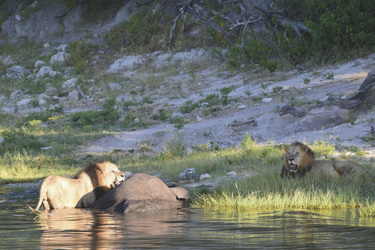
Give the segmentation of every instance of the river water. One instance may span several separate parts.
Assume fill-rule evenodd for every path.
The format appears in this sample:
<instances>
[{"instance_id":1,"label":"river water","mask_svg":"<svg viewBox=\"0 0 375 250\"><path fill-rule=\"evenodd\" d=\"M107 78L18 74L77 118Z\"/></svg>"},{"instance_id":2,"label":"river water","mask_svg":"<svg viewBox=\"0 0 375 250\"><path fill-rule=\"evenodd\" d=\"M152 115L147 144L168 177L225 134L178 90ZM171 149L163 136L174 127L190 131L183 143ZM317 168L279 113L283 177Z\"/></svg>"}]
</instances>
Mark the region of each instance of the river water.
<instances>
[{"instance_id":1,"label":"river water","mask_svg":"<svg viewBox=\"0 0 375 250\"><path fill-rule=\"evenodd\" d=\"M12 186L1 186L0 191L0 249L138 249L142 248L159 249L224 249L243 248L262 249L267 248L290 249L375 249L375 218L356 218L347 210L318 212L285 210L244 213L237 213L233 211L207 211L189 208L172 212L120 214L84 209L71 209L43 212L38 216L22 205L26 203L35 207L38 197L36 189L18 191Z\"/></svg>"}]
</instances>

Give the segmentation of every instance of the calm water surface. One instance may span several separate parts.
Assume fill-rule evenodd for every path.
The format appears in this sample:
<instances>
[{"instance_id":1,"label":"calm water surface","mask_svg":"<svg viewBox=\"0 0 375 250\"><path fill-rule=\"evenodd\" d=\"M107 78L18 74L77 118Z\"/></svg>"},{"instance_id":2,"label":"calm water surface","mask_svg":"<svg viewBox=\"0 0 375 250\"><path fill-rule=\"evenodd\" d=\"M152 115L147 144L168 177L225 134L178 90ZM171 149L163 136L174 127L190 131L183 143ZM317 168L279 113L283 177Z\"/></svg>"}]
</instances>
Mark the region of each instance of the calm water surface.
<instances>
[{"instance_id":1,"label":"calm water surface","mask_svg":"<svg viewBox=\"0 0 375 250\"><path fill-rule=\"evenodd\" d=\"M136 214L116 214L80 209L56 210L52 212L44 212L37 216L24 207L24 202L35 207L38 197L35 189L23 191L7 186L1 186L0 191L0 249L113 249L156 248L166 249L249 248L275 248L288 249L292 248L307 249L375 249L375 220L371 218L353 218L350 212L346 211L315 212L286 210L239 214L233 212L205 211L198 209L189 209L164 213Z\"/></svg>"}]
</instances>

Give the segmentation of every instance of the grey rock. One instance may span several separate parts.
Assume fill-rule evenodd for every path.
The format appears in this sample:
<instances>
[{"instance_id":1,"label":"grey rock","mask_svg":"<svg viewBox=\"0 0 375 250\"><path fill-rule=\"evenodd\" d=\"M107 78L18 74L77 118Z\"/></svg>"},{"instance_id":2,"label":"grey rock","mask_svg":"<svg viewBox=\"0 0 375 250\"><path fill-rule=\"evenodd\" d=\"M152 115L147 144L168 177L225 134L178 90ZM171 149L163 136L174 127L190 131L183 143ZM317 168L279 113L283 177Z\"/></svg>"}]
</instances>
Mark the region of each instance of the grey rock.
<instances>
[{"instance_id":1,"label":"grey rock","mask_svg":"<svg viewBox=\"0 0 375 250\"><path fill-rule=\"evenodd\" d=\"M115 101L117 105L122 103L124 102L128 102L132 100L132 98L130 94L126 93L126 94L121 95L117 97L116 97Z\"/></svg>"},{"instance_id":2,"label":"grey rock","mask_svg":"<svg viewBox=\"0 0 375 250\"><path fill-rule=\"evenodd\" d=\"M24 92L21 90L15 90L10 96L10 98L12 101L21 99L24 95Z\"/></svg>"},{"instance_id":3,"label":"grey rock","mask_svg":"<svg viewBox=\"0 0 375 250\"><path fill-rule=\"evenodd\" d=\"M19 101L16 104L18 108L30 108L31 106L31 102L34 100L30 99L23 99Z\"/></svg>"},{"instance_id":4,"label":"grey rock","mask_svg":"<svg viewBox=\"0 0 375 250\"><path fill-rule=\"evenodd\" d=\"M49 86L48 85L45 91L45 93L47 96L51 96L58 95L58 91L55 87Z\"/></svg>"},{"instance_id":5,"label":"grey rock","mask_svg":"<svg viewBox=\"0 0 375 250\"><path fill-rule=\"evenodd\" d=\"M58 52L56 55L52 56L50 60L50 64L53 65L54 63L58 63L60 64L65 62L70 56L70 54L65 52Z\"/></svg>"},{"instance_id":6,"label":"grey rock","mask_svg":"<svg viewBox=\"0 0 375 250\"><path fill-rule=\"evenodd\" d=\"M37 79L36 78L36 74L29 74L26 78L26 79L31 80Z\"/></svg>"},{"instance_id":7,"label":"grey rock","mask_svg":"<svg viewBox=\"0 0 375 250\"><path fill-rule=\"evenodd\" d=\"M273 102L271 101L274 99L270 98L264 98L263 97L262 102L267 103Z\"/></svg>"},{"instance_id":8,"label":"grey rock","mask_svg":"<svg viewBox=\"0 0 375 250\"><path fill-rule=\"evenodd\" d=\"M34 65L35 68L39 68L45 65L46 63L45 62L41 60L37 60Z\"/></svg>"},{"instance_id":9,"label":"grey rock","mask_svg":"<svg viewBox=\"0 0 375 250\"><path fill-rule=\"evenodd\" d=\"M39 99L38 104L39 102L39 106L46 106L47 105L47 101L43 99Z\"/></svg>"},{"instance_id":10,"label":"grey rock","mask_svg":"<svg viewBox=\"0 0 375 250\"><path fill-rule=\"evenodd\" d=\"M120 84L118 83L110 83L108 84L109 88L113 91L116 90L120 90L122 88Z\"/></svg>"},{"instance_id":11,"label":"grey rock","mask_svg":"<svg viewBox=\"0 0 375 250\"><path fill-rule=\"evenodd\" d=\"M78 90L75 90L69 93L67 98L68 98L69 101L78 101L80 99L80 95Z\"/></svg>"},{"instance_id":12,"label":"grey rock","mask_svg":"<svg viewBox=\"0 0 375 250\"><path fill-rule=\"evenodd\" d=\"M296 117L302 117L306 115L308 110L306 107L293 107L289 105L285 105L281 108L280 113L280 115L291 114Z\"/></svg>"},{"instance_id":13,"label":"grey rock","mask_svg":"<svg viewBox=\"0 0 375 250\"><path fill-rule=\"evenodd\" d=\"M59 100L64 98L60 98L56 95L52 96L51 97L51 101L55 103L59 103L57 102L61 101Z\"/></svg>"},{"instance_id":14,"label":"grey rock","mask_svg":"<svg viewBox=\"0 0 375 250\"><path fill-rule=\"evenodd\" d=\"M90 93L88 94L95 96L97 94L101 93L101 88L93 86L93 87L90 88L88 92Z\"/></svg>"},{"instance_id":15,"label":"grey rock","mask_svg":"<svg viewBox=\"0 0 375 250\"><path fill-rule=\"evenodd\" d=\"M235 176L238 174L234 171L230 171L232 172L228 172L227 175L231 176Z\"/></svg>"},{"instance_id":16,"label":"grey rock","mask_svg":"<svg viewBox=\"0 0 375 250\"><path fill-rule=\"evenodd\" d=\"M6 77L12 79L20 80L24 78L26 72L25 68L19 65L15 65L17 66L13 66L7 69Z\"/></svg>"},{"instance_id":17,"label":"grey rock","mask_svg":"<svg viewBox=\"0 0 375 250\"><path fill-rule=\"evenodd\" d=\"M332 106L328 107L318 108L312 110L304 117L298 122L296 124L295 132L301 132L318 130L325 129L339 125L343 123L347 122L351 114L351 111L347 109L343 109L336 106Z\"/></svg>"},{"instance_id":18,"label":"grey rock","mask_svg":"<svg viewBox=\"0 0 375 250\"><path fill-rule=\"evenodd\" d=\"M5 66L9 66L15 63L12 58L11 56L8 56L4 59L3 64Z\"/></svg>"},{"instance_id":19,"label":"grey rock","mask_svg":"<svg viewBox=\"0 0 375 250\"><path fill-rule=\"evenodd\" d=\"M69 45L65 44L60 45L58 48L57 46L57 51L60 52L67 52L69 48Z\"/></svg>"},{"instance_id":20,"label":"grey rock","mask_svg":"<svg viewBox=\"0 0 375 250\"><path fill-rule=\"evenodd\" d=\"M38 72L36 76L38 78L44 77L46 75L50 73L48 72L52 71L52 68L50 66L42 66Z\"/></svg>"},{"instance_id":21,"label":"grey rock","mask_svg":"<svg viewBox=\"0 0 375 250\"><path fill-rule=\"evenodd\" d=\"M59 76L57 75L61 75L63 74L57 71L52 70L52 71L49 72L49 76L52 77Z\"/></svg>"},{"instance_id":22,"label":"grey rock","mask_svg":"<svg viewBox=\"0 0 375 250\"><path fill-rule=\"evenodd\" d=\"M174 64L184 65L192 63L197 63L203 60L209 56L208 52L203 49L192 49L194 50L184 52L180 52L173 54L168 53L162 54L158 54L154 57L152 58L153 60L153 65L158 69L165 67L169 65L176 65Z\"/></svg>"},{"instance_id":23,"label":"grey rock","mask_svg":"<svg viewBox=\"0 0 375 250\"><path fill-rule=\"evenodd\" d=\"M61 86L64 91L72 91L70 90L75 89L78 81L76 78L71 78L73 79L70 79L66 81L61 85L63 86Z\"/></svg>"},{"instance_id":24,"label":"grey rock","mask_svg":"<svg viewBox=\"0 0 375 250\"><path fill-rule=\"evenodd\" d=\"M38 99L42 99L48 102L50 100L50 96L45 93L42 93L38 95Z\"/></svg>"},{"instance_id":25,"label":"grey rock","mask_svg":"<svg viewBox=\"0 0 375 250\"><path fill-rule=\"evenodd\" d=\"M180 172L179 179L180 180L194 180L196 177L196 172L195 168L188 168L190 169L185 169L181 174Z\"/></svg>"},{"instance_id":26,"label":"grey rock","mask_svg":"<svg viewBox=\"0 0 375 250\"><path fill-rule=\"evenodd\" d=\"M207 173L204 174L202 174L199 179L201 180L213 178Z\"/></svg>"},{"instance_id":27,"label":"grey rock","mask_svg":"<svg viewBox=\"0 0 375 250\"><path fill-rule=\"evenodd\" d=\"M115 61L110 67L107 71L109 73L115 73L119 72L123 70L131 70L138 65L142 64L144 63L146 59L142 56L136 55L138 56L125 56Z\"/></svg>"}]
</instances>

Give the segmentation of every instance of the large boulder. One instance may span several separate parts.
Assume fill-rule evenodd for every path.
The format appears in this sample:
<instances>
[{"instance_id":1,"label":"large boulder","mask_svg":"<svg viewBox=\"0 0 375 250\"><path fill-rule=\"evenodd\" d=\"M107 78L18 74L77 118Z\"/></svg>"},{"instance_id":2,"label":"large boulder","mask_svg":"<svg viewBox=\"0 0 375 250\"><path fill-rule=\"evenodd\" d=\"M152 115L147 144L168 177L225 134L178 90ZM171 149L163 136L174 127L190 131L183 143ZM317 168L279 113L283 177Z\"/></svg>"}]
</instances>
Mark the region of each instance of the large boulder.
<instances>
[{"instance_id":1,"label":"large boulder","mask_svg":"<svg viewBox=\"0 0 375 250\"><path fill-rule=\"evenodd\" d=\"M353 96L343 100L338 104L342 108L349 109L353 110L353 116L356 118L371 111L371 110L375 104L374 85L375 87L375 70L370 72L369 71L368 75L361 85L357 93L356 92Z\"/></svg>"},{"instance_id":2,"label":"large boulder","mask_svg":"<svg viewBox=\"0 0 375 250\"><path fill-rule=\"evenodd\" d=\"M135 174L128 179L116 188L93 203L90 207L96 209L104 209L108 211L125 212L123 213L136 212L151 212L169 210L178 208L184 206L190 199L189 193L185 188L177 187L169 188L162 180L155 176L151 176L146 174Z\"/></svg>"},{"instance_id":3,"label":"large boulder","mask_svg":"<svg viewBox=\"0 0 375 250\"><path fill-rule=\"evenodd\" d=\"M295 133L309 131L313 131L320 130L333 127L347 122L352 113L351 110L340 108L336 106L325 107L317 108L312 110L304 117L300 120L296 122Z\"/></svg>"}]
</instances>

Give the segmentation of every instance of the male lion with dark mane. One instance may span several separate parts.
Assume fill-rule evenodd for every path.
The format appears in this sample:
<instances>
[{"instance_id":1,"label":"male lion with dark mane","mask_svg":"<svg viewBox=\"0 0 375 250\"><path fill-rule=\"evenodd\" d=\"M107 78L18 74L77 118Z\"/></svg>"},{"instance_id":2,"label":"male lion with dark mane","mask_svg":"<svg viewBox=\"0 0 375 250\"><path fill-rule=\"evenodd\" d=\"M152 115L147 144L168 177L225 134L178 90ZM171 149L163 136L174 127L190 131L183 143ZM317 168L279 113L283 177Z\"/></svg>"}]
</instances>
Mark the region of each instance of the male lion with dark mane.
<instances>
[{"instance_id":1,"label":"male lion with dark mane","mask_svg":"<svg viewBox=\"0 0 375 250\"><path fill-rule=\"evenodd\" d=\"M344 174L351 173L357 173L361 174L368 173L362 166L354 162L350 161L337 161L319 160L315 160L314 152L306 145L297 141L292 144L284 147L286 153L284 158L283 165L281 171L281 177L287 176L288 177L303 176L306 174L324 176L340 176Z\"/></svg>"},{"instance_id":2,"label":"male lion with dark mane","mask_svg":"<svg viewBox=\"0 0 375 250\"><path fill-rule=\"evenodd\" d=\"M60 176L49 176L45 178L40 186L40 194L38 203L35 212L39 209L42 204L46 210L52 209L73 208L83 208L87 207L97 199L124 181L124 173L120 171L116 165L107 161L103 161L98 163L92 163L86 168L79 171L73 178L69 178Z\"/></svg>"}]
</instances>

